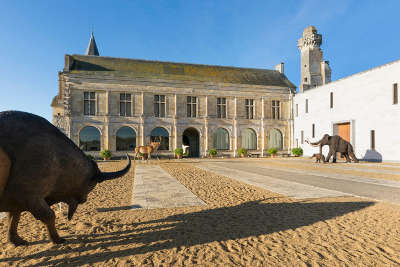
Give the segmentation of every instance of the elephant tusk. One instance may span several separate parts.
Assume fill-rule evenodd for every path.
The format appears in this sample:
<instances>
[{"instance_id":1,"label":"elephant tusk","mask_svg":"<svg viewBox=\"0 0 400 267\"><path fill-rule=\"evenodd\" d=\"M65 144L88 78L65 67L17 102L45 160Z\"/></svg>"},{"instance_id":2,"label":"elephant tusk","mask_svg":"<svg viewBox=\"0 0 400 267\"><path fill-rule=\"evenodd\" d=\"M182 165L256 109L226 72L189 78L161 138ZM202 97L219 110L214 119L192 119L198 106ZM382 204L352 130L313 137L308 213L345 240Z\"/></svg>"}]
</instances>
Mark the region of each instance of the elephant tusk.
<instances>
[{"instance_id":1,"label":"elephant tusk","mask_svg":"<svg viewBox=\"0 0 400 267\"><path fill-rule=\"evenodd\" d=\"M314 144L307 139L304 141L306 142L310 145L314 147L318 147L321 145L317 143L318 144Z\"/></svg>"}]
</instances>

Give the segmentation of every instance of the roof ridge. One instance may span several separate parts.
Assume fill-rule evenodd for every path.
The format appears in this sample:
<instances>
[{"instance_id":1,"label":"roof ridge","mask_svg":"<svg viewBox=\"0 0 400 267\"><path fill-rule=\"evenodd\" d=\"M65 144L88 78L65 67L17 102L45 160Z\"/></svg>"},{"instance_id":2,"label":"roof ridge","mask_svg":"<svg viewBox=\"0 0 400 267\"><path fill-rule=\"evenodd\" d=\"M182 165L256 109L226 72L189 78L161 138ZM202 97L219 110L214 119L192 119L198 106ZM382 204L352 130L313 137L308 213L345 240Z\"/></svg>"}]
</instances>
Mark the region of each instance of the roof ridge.
<instances>
[{"instance_id":1,"label":"roof ridge","mask_svg":"<svg viewBox=\"0 0 400 267\"><path fill-rule=\"evenodd\" d=\"M115 59L125 60L136 61L154 63L162 63L175 64L190 65L195 66L214 67L218 67L227 68L238 69L253 70L268 71L281 73L279 71L272 69L255 68L247 67L225 66L227 65L214 65L197 63L179 62L168 61L152 60L145 59L127 58L116 57L104 56L96 56L96 58ZM71 56L77 56L88 57L92 55L89 55L71 54L73 55Z\"/></svg>"}]
</instances>

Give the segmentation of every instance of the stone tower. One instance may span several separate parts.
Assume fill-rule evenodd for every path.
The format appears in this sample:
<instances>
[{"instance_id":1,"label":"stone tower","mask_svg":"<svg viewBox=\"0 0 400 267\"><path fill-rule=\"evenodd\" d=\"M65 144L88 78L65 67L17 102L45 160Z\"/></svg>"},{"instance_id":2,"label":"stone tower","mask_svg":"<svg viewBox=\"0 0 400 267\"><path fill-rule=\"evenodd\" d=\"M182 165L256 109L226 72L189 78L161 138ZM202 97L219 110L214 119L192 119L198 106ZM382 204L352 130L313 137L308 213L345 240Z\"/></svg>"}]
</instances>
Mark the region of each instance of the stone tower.
<instances>
[{"instance_id":1,"label":"stone tower","mask_svg":"<svg viewBox=\"0 0 400 267\"><path fill-rule=\"evenodd\" d=\"M301 81L299 90L302 92L305 90L331 82L331 70L328 61L323 61L323 53L319 46L322 44L322 35L317 33L316 27L312 26L308 26L303 32L302 38L298 39L298 47L300 51L301 55Z\"/></svg>"}]
</instances>

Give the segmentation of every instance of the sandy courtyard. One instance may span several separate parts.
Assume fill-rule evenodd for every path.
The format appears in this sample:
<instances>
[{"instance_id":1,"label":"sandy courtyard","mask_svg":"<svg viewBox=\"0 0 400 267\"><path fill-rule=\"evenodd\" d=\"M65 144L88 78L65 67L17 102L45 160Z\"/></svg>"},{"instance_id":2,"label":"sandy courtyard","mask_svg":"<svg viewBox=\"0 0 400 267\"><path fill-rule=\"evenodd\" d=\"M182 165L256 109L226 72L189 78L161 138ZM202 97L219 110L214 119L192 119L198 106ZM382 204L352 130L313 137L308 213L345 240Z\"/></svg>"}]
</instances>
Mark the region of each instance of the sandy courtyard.
<instances>
[{"instance_id":1,"label":"sandy courtyard","mask_svg":"<svg viewBox=\"0 0 400 267\"><path fill-rule=\"evenodd\" d=\"M159 164L165 170L205 202L207 206L161 209L131 210L134 176L133 170L123 178L99 184L89 196L88 202L80 206L71 221L67 221L65 212L59 212L57 206L53 207L57 215L57 228L61 236L67 239L66 244L56 245L50 243L45 227L28 213L24 213L19 226L19 234L31 244L27 247L15 247L7 242L7 228L6 219L0 219L0 266L52 266L56 265L75 266L87 265L114 266L266 266L400 266L400 206L352 197L313 199L293 199L196 168L194 163L179 163L170 161ZM126 162L99 163L101 170L111 171L121 168Z\"/></svg>"}]
</instances>

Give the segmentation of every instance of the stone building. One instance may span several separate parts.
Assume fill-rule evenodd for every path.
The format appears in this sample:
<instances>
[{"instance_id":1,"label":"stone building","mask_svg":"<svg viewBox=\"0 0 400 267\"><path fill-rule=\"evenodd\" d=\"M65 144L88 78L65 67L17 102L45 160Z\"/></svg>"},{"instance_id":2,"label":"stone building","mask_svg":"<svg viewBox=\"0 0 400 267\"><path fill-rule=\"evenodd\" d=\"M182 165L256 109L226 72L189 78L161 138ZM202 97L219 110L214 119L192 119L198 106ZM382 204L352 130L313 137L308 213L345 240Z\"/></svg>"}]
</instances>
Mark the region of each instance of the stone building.
<instances>
[{"instance_id":1,"label":"stone building","mask_svg":"<svg viewBox=\"0 0 400 267\"><path fill-rule=\"evenodd\" d=\"M383 65L330 82L330 69L324 68L328 65L322 62L322 52L319 47L322 39L321 35L317 34L314 27L309 27L304 30L303 36L299 41L299 46L301 53L301 74L302 82L300 86L300 91L294 98L294 134L293 145L302 147L305 155L312 155L320 150L309 145L304 140L319 141L324 134L339 135L352 144L356 155L360 159L370 161L400 161L400 144L399 140L400 124L400 110L398 88L400 81L400 60ZM323 154L327 155L328 147L324 146ZM306 84L305 78L312 83ZM324 73L324 69L329 71ZM324 83L324 74L326 78Z\"/></svg>"},{"instance_id":2,"label":"stone building","mask_svg":"<svg viewBox=\"0 0 400 267\"><path fill-rule=\"evenodd\" d=\"M59 89L51 104L53 111L53 123L84 150L96 154L103 149L109 149L116 155L131 151L137 146L148 144L152 139L161 140L160 154L172 155L175 148L189 145L190 156L197 157L206 156L211 148L215 148L223 155L236 156L237 150L242 147L249 149L252 153L264 156L268 148L275 147L282 151L290 151L293 137L292 99L296 88L286 77L283 72L283 63L277 65L275 70L243 68L117 58L100 56L92 33L86 55L65 55L65 67L59 74Z\"/></svg>"}]
</instances>

